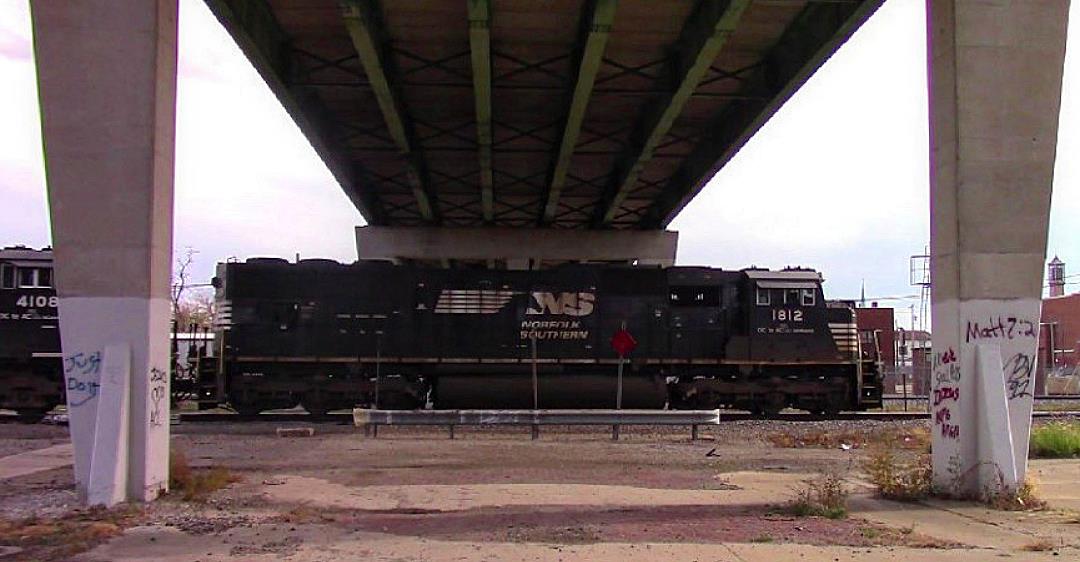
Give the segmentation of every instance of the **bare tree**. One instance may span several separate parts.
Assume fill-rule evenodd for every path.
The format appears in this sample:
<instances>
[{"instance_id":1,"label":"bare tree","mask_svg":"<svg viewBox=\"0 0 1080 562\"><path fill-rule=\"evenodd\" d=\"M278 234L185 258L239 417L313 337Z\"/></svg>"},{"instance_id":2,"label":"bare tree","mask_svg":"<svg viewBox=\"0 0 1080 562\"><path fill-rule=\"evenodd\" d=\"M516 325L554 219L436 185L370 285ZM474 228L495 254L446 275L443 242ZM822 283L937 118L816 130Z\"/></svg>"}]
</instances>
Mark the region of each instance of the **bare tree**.
<instances>
[{"instance_id":1,"label":"bare tree","mask_svg":"<svg viewBox=\"0 0 1080 562\"><path fill-rule=\"evenodd\" d=\"M198 252L191 247L187 247L182 257L178 257L176 261L176 267L173 273L173 281L171 289L171 297L174 316L180 308L180 304L185 290L189 283L189 269L194 260L194 255Z\"/></svg>"}]
</instances>

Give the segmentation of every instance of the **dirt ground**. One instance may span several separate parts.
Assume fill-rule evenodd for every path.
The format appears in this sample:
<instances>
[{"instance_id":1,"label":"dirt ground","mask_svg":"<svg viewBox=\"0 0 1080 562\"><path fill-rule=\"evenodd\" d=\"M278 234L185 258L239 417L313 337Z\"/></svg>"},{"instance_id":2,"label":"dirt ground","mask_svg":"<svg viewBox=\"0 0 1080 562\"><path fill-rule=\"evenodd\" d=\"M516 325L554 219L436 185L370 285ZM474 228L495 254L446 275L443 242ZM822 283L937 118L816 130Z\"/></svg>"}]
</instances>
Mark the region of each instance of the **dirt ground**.
<instances>
[{"instance_id":1,"label":"dirt ground","mask_svg":"<svg viewBox=\"0 0 1080 562\"><path fill-rule=\"evenodd\" d=\"M1080 473L1080 461L1036 461L1032 466L1060 502L1041 512L994 512L977 505L956 503L899 504L874 498L861 473L864 439L879 431L917 434L926 422L797 422L753 421L728 423L702 432L703 440L690 442L688 428L623 428L623 440L612 443L609 428L545 428L539 441L530 441L528 428L458 429L452 441L443 428L382 428L377 440L346 424L189 423L173 426L173 449L182 451L197 474L212 468L224 469L239 480L199 501L184 501L177 493L151 504L106 514L78 511L70 467L0 480L0 555L0 560L156 561L271 560L770 560L964 560L1009 557L1017 559L1080 559L1080 515L1073 508L1076 493L1067 481ZM822 471L840 472L853 492L848 518L795 517L786 506L804 480ZM8 455L66 442L66 427L0 424L0 452ZM285 425L314 427L314 437L282 439L274 430Z\"/></svg>"}]
</instances>

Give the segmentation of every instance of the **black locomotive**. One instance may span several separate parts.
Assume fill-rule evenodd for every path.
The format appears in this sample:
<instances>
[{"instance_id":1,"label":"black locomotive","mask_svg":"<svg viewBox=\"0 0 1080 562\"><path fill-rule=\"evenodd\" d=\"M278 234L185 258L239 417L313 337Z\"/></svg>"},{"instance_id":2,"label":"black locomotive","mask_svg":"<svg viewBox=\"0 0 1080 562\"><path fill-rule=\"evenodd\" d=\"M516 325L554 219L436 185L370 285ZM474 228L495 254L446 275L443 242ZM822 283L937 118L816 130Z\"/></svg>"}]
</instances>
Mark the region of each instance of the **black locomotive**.
<instances>
[{"instance_id":1,"label":"black locomotive","mask_svg":"<svg viewBox=\"0 0 1080 562\"><path fill-rule=\"evenodd\" d=\"M58 322L57 300L52 278L52 252L48 248L37 250L17 246L0 249L0 408L14 410L25 417L40 417L63 401L63 379L61 367L60 338Z\"/></svg>"},{"instance_id":2,"label":"black locomotive","mask_svg":"<svg viewBox=\"0 0 1080 562\"><path fill-rule=\"evenodd\" d=\"M877 347L873 334L858 334L852 307L825 301L818 272L804 269L727 271L701 267L634 267L567 265L545 270L435 269L373 261L343 264L332 261L261 258L219 265L216 279L221 357L213 381L204 380L203 397L211 401L222 395L242 414L302 404L312 414L360 404L394 408L533 408L533 370L538 374L537 405L542 408L615 407L618 356L608 343L617 330L626 329L639 344L626 361L623 408L740 408L768 414L790 406L823 414L881 406L881 386Z\"/></svg>"},{"instance_id":3,"label":"black locomotive","mask_svg":"<svg viewBox=\"0 0 1080 562\"><path fill-rule=\"evenodd\" d=\"M301 405L313 414L359 405L386 408L533 408L533 372L537 380L536 405L542 408L591 408L616 406L618 357L609 342L616 331L627 330L638 344L625 360L623 408L741 408L769 415L788 406L823 413L871 408L881 405L880 365L875 335L858 332L851 305L824 301L819 273L807 269L727 271L700 267L645 267L566 265L544 270L436 269L374 261L343 264L328 260L302 260L295 264L277 258L256 258L217 266L216 357L198 357L195 388L201 408L227 403L243 414ZM63 401L55 295L51 288L50 253L18 248L3 256L4 287L0 292L0 407L30 413L43 412Z\"/></svg>"}]
</instances>

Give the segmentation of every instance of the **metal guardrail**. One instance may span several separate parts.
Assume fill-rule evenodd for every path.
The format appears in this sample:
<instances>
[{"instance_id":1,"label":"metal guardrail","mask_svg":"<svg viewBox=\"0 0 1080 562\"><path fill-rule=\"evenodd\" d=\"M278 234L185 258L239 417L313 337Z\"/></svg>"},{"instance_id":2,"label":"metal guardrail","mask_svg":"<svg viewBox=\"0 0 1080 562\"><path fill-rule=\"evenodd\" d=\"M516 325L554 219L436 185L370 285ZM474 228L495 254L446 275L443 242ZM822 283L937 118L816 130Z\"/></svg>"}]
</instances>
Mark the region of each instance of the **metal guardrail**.
<instances>
[{"instance_id":1,"label":"metal guardrail","mask_svg":"<svg viewBox=\"0 0 1080 562\"><path fill-rule=\"evenodd\" d=\"M441 426L448 427L450 440L454 438L454 428L459 425L478 426L507 425L532 426L532 439L538 439L540 425L612 425L612 440L619 440L619 428L623 425L691 425L691 440L698 439L698 425L718 425L720 421L720 410L415 410L411 411L355 409L353 413L354 424L376 437L380 425Z\"/></svg>"}]
</instances>

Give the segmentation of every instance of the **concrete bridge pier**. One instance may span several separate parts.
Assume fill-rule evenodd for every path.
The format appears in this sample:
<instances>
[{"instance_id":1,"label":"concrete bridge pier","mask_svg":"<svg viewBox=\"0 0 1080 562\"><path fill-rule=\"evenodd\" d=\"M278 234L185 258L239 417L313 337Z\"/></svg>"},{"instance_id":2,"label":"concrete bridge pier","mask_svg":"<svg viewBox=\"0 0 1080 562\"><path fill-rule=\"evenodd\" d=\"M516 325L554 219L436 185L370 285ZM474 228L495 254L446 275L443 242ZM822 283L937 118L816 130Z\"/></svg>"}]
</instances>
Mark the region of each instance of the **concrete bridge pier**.
<instances>
[{"instance_id":1,"label":"concrete bridge pier","mask_svg":"<svg viewBox=\"0 0 1080 562\"><path fill-rule=\"evenodd\" d=\"M64 365L77 486L89 503L110 505L125 500L147 501L156 497L168 485L169 393L169 337L177 39L177 0L36 0L31 4L59 305Z\"/></svg>"},{"instance_id":2,"label":"concrete bridge pier","mask_svg":"<svg viewBox=\"0 0 1080 562\"><path fill-rule=\"evenodd\" d=\"M1043 273L1057 135L1069 0L1017 0L989 3L973 0L928 0L931 155L932 318L934 355L932 368L933 462L935 484L943 493L969 497L1015 488L1025 477L1034 385Z\"/></svg>"}]
</instances>

